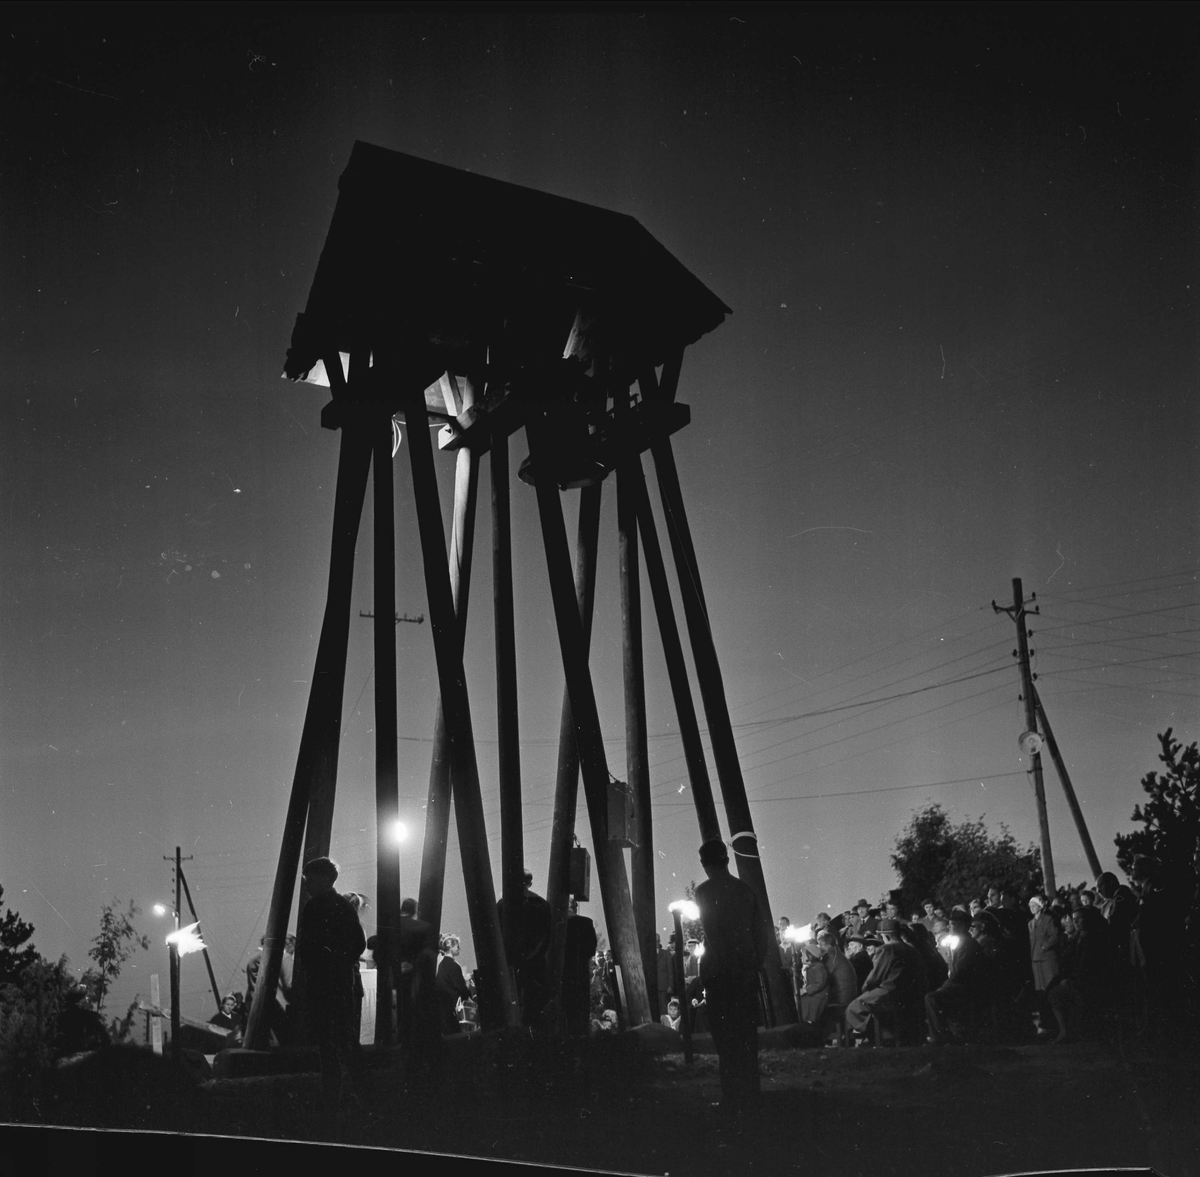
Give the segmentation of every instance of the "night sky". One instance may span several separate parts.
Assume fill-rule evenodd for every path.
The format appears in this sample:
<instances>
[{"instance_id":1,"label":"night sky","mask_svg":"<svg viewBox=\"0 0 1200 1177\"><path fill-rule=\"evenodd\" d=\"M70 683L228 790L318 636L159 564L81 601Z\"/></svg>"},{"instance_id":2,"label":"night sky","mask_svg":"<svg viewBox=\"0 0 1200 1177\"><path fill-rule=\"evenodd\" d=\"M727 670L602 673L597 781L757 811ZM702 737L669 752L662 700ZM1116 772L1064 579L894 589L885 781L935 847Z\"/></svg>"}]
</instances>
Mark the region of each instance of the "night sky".
<instances>
[{"instance_id":1,"label":"night sky","mask_svg":"<svg viewBox=\"0 0 1200 1177\"><path fill-rule=\"evenodd\" d=\"M157 6L93 14L40 5L6 13L0 209L0 603L0 882L44 953L82 966L105 899L136 900L155 947L137 956L109 1001L117 1014L168 964L151 904L170 901L169 856L179 843L221 988L244 988L242 968L263 929L324 604L338 439L317 421L326 391L280 379L295 314L303 307L355 139L633 215L734 312L686 354L678 396L693 412L675 447L773 906L798 922L893 886L888 852L912 810L931 802L1032 843L1038 823L1021 753L1014 624L990 603L1010 604L1014 575L1042 606L1032 625L1038 685L1106 868L1166 729L1196 739L1199 639L1195 30L1156 7L1093 7L1084 23L1048 6L861 10L684 10L551 15L308 15L278 8ZM525 441L513 445L514 550L527 864L544 892L562 682L533 493L514 477ZM374 736L369 543L359 544L333 849L343 887L374 893ZM648 623L646 646L659 909L699 875L698 837L656 629ZM414 830L400 860L404 893L415 892L437 687L429 624L398 626L401 811ZM481 500L466 658L495 877L499 874L487 493ZM614 480L606 484L592 665L611 770L625 778ZM404 446L396 457L398 611L428 613ZM1048 759L1051 828L1060 882L1087 877L1081 848ZM464 964L474 963L453 831L443 928L465 934ZM184 961L184 1014L211 1013L203 964ZM448 520L454 462L439 457L442 509ZM571 536L578 495L564 495Z\"/></svg>"}]
</instances>

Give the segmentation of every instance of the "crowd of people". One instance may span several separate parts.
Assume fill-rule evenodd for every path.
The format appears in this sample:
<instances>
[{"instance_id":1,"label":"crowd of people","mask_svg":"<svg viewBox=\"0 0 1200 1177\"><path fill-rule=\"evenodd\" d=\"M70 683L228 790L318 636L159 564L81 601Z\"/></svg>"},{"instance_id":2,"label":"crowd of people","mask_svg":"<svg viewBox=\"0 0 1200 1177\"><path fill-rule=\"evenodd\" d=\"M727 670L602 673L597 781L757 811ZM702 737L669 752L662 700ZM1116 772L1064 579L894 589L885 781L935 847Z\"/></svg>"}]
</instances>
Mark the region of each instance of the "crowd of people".
<instances>
[{"instance_id":1,"label":"crowd of people","mask_svg":"<svg viewBox=\"0 0 1200 1177\"><path fill-rule=\"evenodd\" d=\"M776 925L776 946L785 981L784 1010L774 1012L777 1023L797 1021L816 1028L820 1041L868 1045L889 1040L912 1044L989 1037L1057 1043L1122 1027L1140 1033L1169 1033L1183 1015L1184 995L1191 985L1185 930L1191 899L1169 885L1160 863L1143 855L1132 866L1128 885L1106 871L1092 887L1066 888L1052 898L996 886L947 906L928 898L917 912L903 913L892 895L876 906L864 899L839 914L821 912L800 928L783 915ZM687 941L682 993L671 971L665 993L659 980L664 1023L674 1026L686 1015L694 1032L706 1030L707 996L699 968L705 944ZM767 987L764 980L759 1024L767 1021Z\"/></svg>"},{"instance_id":2,"label":"crowd of people","mask_svg":"<svg viewBox=\"0 0 1200 1177\"><path fill-rule=\"evenodd\" d=\"M799 1022L813 1028L812 1041L850 1045L940 1043L986 1037L1055 1042L1122 1028L1146 1034L1170 1033L1190 1007L1195 962L1187 960L1193 897L1170 885L1161 863L1142 855L1132 864L1127 885L1107 871L1091 887L1065 888L1053 897L996 886L947 906L930 899L905 917L894 893L875 906L864 898L840 914L821 911L802 927L781 915L772 946L752 891L729 873L724 844L712 841L700 853L708 879L696 889L702 934L686 938L681 984L674 942L658 945L657 976L647 978L661 1021L672 1028L711 1032L721 1057L722 1085L742 1100L755 1089L756 1025ZM296 936L287 936L274 1000L265 1007L270 1041L283 1047L305 1043L320 1049L325 1088L336 1102L351 1054L362 1037L364 991L360 970L380 956L380 943L365 939L359 918L367 898L334 890L338 867L327 859L314 859L303 870L308 894ZM389 956L399 1037L414 1050L478 1025L479 977L463 975L457 934L438 936L406 898ZM610 950L599 951L593 923L572 907L568 918L561 995L566 1028L576 1036L612 1033L628 1024L618 969ZM532 890L529 872L515 936L520 948L512 972L525 1025L536 1026L549 1001L550 908ZM229 994L212 1022L237 1043L244 1033L264 960L260 950L246 968L246 992ZM764 964L777 951L783 980L783 1010L773 1007Z\"/></svg>"}]
</instances>

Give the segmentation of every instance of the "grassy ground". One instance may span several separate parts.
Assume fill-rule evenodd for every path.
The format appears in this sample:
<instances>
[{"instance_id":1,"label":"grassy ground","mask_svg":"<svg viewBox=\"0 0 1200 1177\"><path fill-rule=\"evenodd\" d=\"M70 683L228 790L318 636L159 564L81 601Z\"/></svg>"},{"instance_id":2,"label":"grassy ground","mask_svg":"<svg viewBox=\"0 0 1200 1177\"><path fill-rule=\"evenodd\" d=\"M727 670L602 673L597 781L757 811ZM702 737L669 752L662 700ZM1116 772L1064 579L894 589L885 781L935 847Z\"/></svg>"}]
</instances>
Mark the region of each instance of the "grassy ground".
<instances>
[{"instance_id":1,"label":"grassy ground","mask_svg":"<svg viewBox=\"0 0 1200 1177\"><path fill-rule=\"evenodd\" d=\"M355 1082L355 1098L339 1118L322 1114L318 1078L304 1075L199 1082L179 1075L164 1061L141 1051L105 1052L66 1070L38 1109L45 1122L347 1142L623 1172L691 1177L746 1172L854 1175L921 1174L961 1177L1067 1167L1152 1165L1169 1177L1200 1177L1200 1066L1185 1055L1128 1057L1096 1042L1059 1047L771 1050L760 1053L763 1107L739 1126L727 1126L710 1105L720 1097L716 1058L702 1055L688 1068L680 1055L650 1056L615 1038L573 1056L519 1041L447 1052L439 1076L406 1083L397 1069L364 1071Z\"/></svg>"}]
</instances>

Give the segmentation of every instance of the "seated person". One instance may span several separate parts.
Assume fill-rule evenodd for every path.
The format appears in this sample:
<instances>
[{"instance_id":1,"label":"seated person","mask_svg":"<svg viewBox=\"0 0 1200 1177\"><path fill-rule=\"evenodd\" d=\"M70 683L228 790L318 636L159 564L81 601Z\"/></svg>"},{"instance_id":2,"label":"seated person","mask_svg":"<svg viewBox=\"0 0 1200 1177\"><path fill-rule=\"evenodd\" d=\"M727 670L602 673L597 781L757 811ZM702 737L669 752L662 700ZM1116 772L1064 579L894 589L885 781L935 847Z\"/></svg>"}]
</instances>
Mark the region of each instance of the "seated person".
<instances>
[{"instance_id":1,"label":"seated person","mask_svg":"<svg viewBox=\"0 0 1200 1177\"><path fill-rule=\"evenodd\" d=\"M863 985L873 966L873 960L867 950L866 937L855 935L847 938L845 948L845 954L855 972L858 984L858 990L861 994Z\"/></svg>"},{"instance_id":2,"label":"seated person","mask_svg":"<svg viewBox=\"0 0 1200 1177\"><path fill-rule=\"evenodd\" d=\"M863 985L862 992L847 1008L845 1018L848 1026L857 1036L864 1037L871 1019L878 1010L894 1011L903 1016L913 1016L919 1008L927 986L927 971L918 951L900 939L900 922L884 918L880 923L881 944L875 952L873 967Z\"/></svg>"},{"instance_id":3,"label":"seated person","mask_svg":"<svg viewBox=\"0 0 1200 1177\"><path fill-rule=\"evenodd\" d=\"M946 1019L952 1015L969 1013L987 1001L991 992L988 962L983 950L970 934L971 918L966 909L956 908L951 913L949 935L945 938L943 948L950 952L950 965L947 979L936 989L925 995L925 1004L932 1040L935 1045L943 1041L946 1033Z\"/></svg>"},{"instance_id":4,"label":"seated person","mask_svg":"<svg viewBox=\"0 0 1200 1177\"><path fill-rule=\"evenodd\" d=\"M939 951L932 934L921 922L904 925L901 929L901 938L917 950L926 966L928 989L935 989L945 980L948 973L948 964Z\"/></svg>"},{"instance_id":5,"label":"seated person","mask_svg":"<svg viewBox=\"0 0 1200 1177\"><path fill-rule=\"evenodd\" d=\"M822 959L830 979L830 1002L845 1008L859 995L859 982L857 973L849 960L839 949L836 937L831 931L824 931L818 937L818 944L822 951Z\"/></svg>"},{"instance_id":6,"label":"seated person","mask_svg":"<svg viewBox=\"0 0 1200 1177\"><path fill-rule=\"evenodd\" d=\"M676 1030L681 1030L681 1008L679 999L675 997L671 997L668 1002L667 1007L667 1012L661 1016L660 1023Z\"/></svg>"}]
</instances>

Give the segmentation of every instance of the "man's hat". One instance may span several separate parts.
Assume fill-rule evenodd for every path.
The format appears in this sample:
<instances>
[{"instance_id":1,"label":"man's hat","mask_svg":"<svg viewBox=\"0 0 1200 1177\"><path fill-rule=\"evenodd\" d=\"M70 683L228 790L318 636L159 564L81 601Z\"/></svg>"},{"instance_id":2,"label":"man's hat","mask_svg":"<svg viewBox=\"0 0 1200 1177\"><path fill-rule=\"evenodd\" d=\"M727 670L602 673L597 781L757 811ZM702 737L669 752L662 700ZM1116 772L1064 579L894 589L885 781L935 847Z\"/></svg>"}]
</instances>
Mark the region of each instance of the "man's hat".
<instances>
[{"instance_id":1,"label":"man's hat","mask_svg":"<svg viewBox=\"0 0 1200 1177\"><path fill-rule=\"evenodd\" d=\"M969 910L959 906L950 911L949 919L951 923L958 922L970 925L973 918Z\"/></svg>"},{"instance_id":2,"label":"man's hat","mask_svg":"<svg viewBox=\"0 0 1200 1177\"><path fill-rule=\"evenodd\" d=\"M870 908L870 903L864 898L860 898L856 903L855 908L864 907Z\"/></svg>"},{"instance_id":3,"label":"man's hat","mask_svg":"<svg viewBox=\"0 0 1200 1177\"><path fill-rule=\"evenodd\" d=\"M885 918L880 921L878 930L883 933L899 934L902 926L902 921L889 918Z\"/></svg>"}]
</instances>

